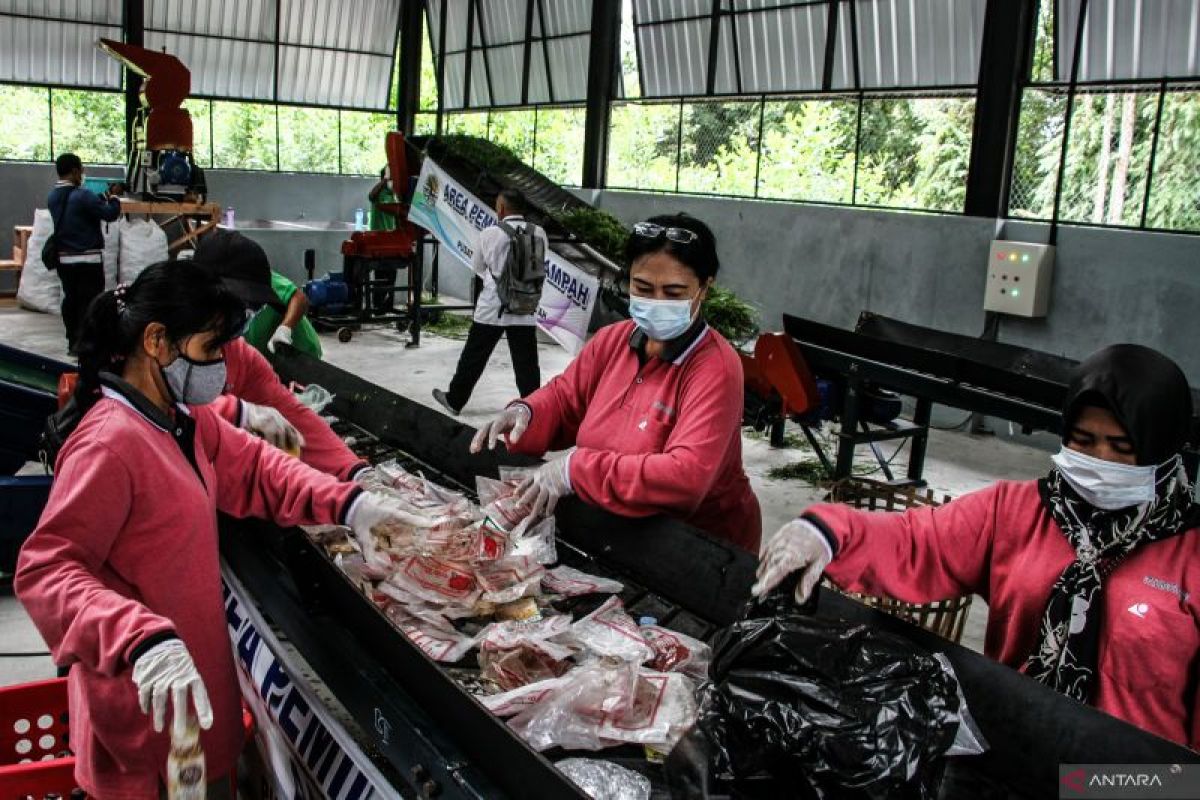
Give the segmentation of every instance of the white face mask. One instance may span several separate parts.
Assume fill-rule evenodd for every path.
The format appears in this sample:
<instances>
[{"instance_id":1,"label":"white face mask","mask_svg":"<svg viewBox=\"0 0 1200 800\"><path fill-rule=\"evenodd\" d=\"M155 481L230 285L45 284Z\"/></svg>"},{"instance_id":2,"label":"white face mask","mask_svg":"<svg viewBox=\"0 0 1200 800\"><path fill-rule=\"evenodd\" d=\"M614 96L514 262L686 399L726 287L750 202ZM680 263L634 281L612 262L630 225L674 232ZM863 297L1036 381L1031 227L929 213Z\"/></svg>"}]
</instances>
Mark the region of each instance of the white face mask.
<instances>
[{"instance_id":1,"label":"white face mask","mask_svg":"<svg viewBox=\"0 0 1200 800\"><path fill-rule=\"evenodd\" d=\"M1111 510L1140 505L1152 501L1156 495L1156 465L1141 466L1118 463L1096 458L1064 446L1052 459L1053 463L1063 477L1083 500L1098 509Z\"/></svg>"}]
</instances>

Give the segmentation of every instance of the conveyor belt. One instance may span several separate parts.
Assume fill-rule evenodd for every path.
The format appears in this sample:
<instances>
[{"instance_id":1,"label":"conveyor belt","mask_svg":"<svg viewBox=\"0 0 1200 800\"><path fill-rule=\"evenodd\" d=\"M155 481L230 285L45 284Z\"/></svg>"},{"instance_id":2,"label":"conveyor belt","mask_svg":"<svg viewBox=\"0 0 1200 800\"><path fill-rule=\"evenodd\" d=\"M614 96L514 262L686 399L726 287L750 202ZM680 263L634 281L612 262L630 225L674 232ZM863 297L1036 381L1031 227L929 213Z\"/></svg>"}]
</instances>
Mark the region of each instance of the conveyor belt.
<instances>
[{"instance_id":1,"label":"conveyor belt","mask_svg":"<svg viewBox=\"0 0 1200 800\"><path fill-rule=\"evenodd\" d=\"M280 625L312 630L308 646L289 634L366 730L371 730L379 703L413 708L424 722L414 727L419 743L440 753L438 764L421 763L459 796L481 796L464 774L466 764L494 787L486 796L571 796L572 789L544 756L535 753L463 690L447 670L425 658L302 534L282 535L275 555L261 552L271 537L225 537L226 557L239 574L249 563L266 563L246 584L255 592L256 581L286 569L297 586L289 603L267 598L263 606L283 608L290 621ZM872 625L906 637L921 646L945 653L955 668L974 717L992 746L985 755L954 761L946 797L979 798L978 781L996 784L1001 797L1056 797L1059 763L1198 763L1200 755L1068 699L984 657L831 592L823 597L819 614ZM634 615L643 612L701 636L736 619L754 577L755 558L667 518L624 519L567 498L556 511L562 560L624 581ZM378 437L380 455L399 447L430 478L454 487L470 487L476 474L495 477L498 464L521 466L536 462L501 452L467 453L473 429L422 405L283 346L274 361L284 380L318 383L337 395L331 412ZM382 753L405 775L411 767L393 741ZM641 758L631 759L623 752L605 751L601 756L654 772ZM305 646L347 655L330 657L326 672ZM298 598L320 599L324 610L306 611ZM346 679L346 664L372 680Z\"/></svg>"}]
</instances>

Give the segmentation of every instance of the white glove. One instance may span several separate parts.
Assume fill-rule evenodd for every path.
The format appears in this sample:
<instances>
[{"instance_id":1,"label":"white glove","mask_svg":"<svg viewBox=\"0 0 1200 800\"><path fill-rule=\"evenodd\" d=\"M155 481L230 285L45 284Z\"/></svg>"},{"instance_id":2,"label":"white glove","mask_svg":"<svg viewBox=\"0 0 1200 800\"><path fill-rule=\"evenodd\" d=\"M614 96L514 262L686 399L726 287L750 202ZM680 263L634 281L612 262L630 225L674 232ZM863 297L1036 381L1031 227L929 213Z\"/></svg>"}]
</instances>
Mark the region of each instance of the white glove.
<instances>
[{"instance_id":1,"label":"white glove","mask_svg":"<svg viewBox=\"0 0 1200 800\"><path fill-rule=\"evenodd\" d=\"M801 605L807 600L833 556L828 540L814 524L804 519L794 519L780 528L762 544L756 582L750 591L759 599L765 596L790 574L799 570L803 572L795 592L795 601Z\"/></svg>"},{"instance_id":2,"label":"white glove","mask_svg":"<svg viewBox=\"0 0 1200 800\"><path fill-rule=\"evenodd\" d=\"M494 450L499 439L503 434L508 444L516 443L527 428L531 419L531 412L528 406L522 403L515 403L508 407L498 416L479 429L472 441L469 452L478 453L483 449L485 441L489 450Z\"/></svg>"},{"instance_id":3,"label":"white glove","mask_svg":"<svg viewBox=\"0 0 1200 800\"><path fill-rule=\"evenodd\" d=\"M530 516L536 517L552 515L559 499L567 495L573 494L569 476L569 456L558 460L547 462L525 478L516 488L516 494L519 498L518 507L530 509Z\"/></svg>"},{"instance_id":4,"label":"white glove","mask_svg":"<svg viewBox=\"0 0 1200 800\"><path fill-rule=\"evenodd\" d=\"M267 344L268 352L275 353L277 343L283 343L292 346L293 340L293 331L290 327L280 324L272 334Z\"/></svg>"},{"instance_id":5,"label":"white glove","mask_svg":"<svg viewBox=\"0 0 1200 800\"><path fill-rule=\"evenodd\" d=\"M202 679L183 641L178 639L170 639L152 647L139 657L133 667L132 678L138 690L140 706L143 713L152 713L154 731L161 732L164 726L168 695L171 699L173 719L172 724L173 735L180 738L186 731L189 711L188 704L189 693L201 728L208 730L213 725L213 711Z\"/></svg>"},{"instance_id":6,"label":"white glove","mask_svg":"<svg viewBox=\"0 0 1200 800\"><path fill-rule=\"evenodd\" d=\"M377 491L364 491L354 501L347 515L346 523L351 529L367 562L379 566L390 566L390 562L384 554L379 553L372 532L378 528L381 532L387 532L389 528L401 528L408 529L429 527L431 522L428 517L417 515L405 510L397 499Z\"/></svg>"},{"instance_id":7,"label":"white glove","mask_svg":"<svg viewBox=\"0 0 1200 800\"><path fill-rule=\"evenodd\" d=\"M290 453L297 453L305 444L305 440L298 430L275 408L258 405L242 400L243 409L241 421L241 427L249 432L262 438L276 447Z\"/></svg>"}]
</instances>

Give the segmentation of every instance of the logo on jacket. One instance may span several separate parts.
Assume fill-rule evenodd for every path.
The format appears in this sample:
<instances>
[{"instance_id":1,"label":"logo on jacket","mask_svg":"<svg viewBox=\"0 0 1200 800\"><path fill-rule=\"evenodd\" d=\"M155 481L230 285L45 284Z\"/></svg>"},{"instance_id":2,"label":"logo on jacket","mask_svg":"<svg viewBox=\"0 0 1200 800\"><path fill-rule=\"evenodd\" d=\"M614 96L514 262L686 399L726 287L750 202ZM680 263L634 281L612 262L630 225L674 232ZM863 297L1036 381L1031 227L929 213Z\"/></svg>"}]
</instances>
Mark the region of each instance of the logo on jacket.
<instances>
[{"instance_id":1,"label":"logo on jacket","mask_svg":"<svg viewBox=\"0 0 1200 800\"><path fill-rule=\"evenodd\" d=\"M1135 603L1128 608L1128 611L1138 617L1144 619L1149 611L1150 609L1150 604L1144 603Z\"/></svg>"},{"instance_id":2,"label":"logo on jacket","mask_svg":"<svg viewBox=\"0 0 1200 800\"><path fill-rule=\"evenodd\" d=\"M1147 575L1143 577L1143 584L1151 588L1172 594L1185 603L1190 599L1190 593L1182 589L1178 584L1155 577Z\"/></svg>"}]
</instances>

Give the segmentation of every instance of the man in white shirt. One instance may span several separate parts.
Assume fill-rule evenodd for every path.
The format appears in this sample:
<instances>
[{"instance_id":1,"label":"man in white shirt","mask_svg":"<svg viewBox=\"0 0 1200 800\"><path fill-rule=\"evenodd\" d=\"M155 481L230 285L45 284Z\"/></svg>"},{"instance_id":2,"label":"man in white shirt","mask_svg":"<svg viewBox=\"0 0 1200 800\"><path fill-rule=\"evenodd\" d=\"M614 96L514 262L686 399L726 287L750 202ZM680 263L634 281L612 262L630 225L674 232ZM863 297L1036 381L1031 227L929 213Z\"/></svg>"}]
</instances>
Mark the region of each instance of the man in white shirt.
<instances>
[{"instance_id":1,"label":"man in white shirt","mask_svg":"<svg viewBox=\"0 0 1200 800\"><path fill-rule=\"evenodd\" d=\"M482 280L482 290L477 298L473 321L448 390L434 389L433 396L451 414L457 415L466 404L494 349L501 337L507 338L519 394L524 397L540 387L540 380L534 315L511 315L502 308L497 285L506 265L512 239L498 224L481 230L472 260L472 269ZM495 207L499 219L520 233L529 224L524 217L527 206L524 196L516 190L506 189L498 195ZM545 231L534 224L534 235L541 240L544 250L548 245Z\"/></svg>"}]
</instances>

